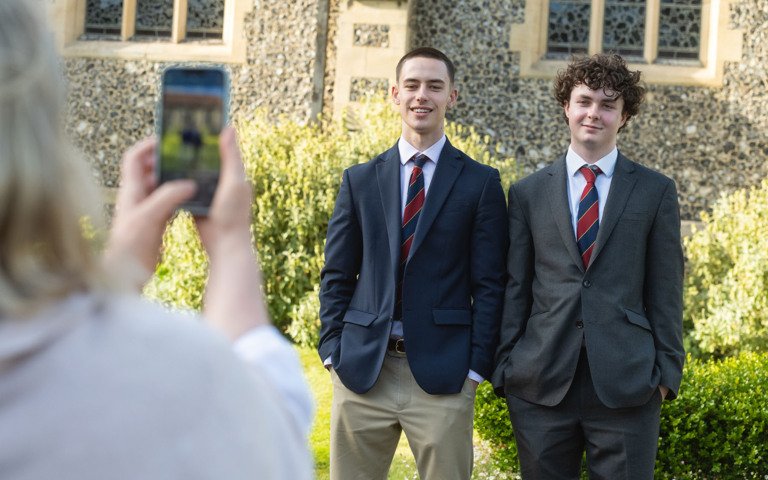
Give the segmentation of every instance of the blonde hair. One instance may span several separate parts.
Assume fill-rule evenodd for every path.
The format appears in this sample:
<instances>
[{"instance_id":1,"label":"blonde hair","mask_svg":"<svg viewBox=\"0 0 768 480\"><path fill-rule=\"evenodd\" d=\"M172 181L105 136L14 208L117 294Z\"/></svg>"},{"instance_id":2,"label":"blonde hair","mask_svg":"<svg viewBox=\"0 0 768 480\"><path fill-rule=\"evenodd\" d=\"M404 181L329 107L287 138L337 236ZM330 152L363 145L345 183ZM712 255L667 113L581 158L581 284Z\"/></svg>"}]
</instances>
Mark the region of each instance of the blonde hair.
<instances>
[{"instance_id":1,"label":"blonde hair","mask_svg":"<svg viewBox=\"0 0 768 480\"><path fill-rule=\"evenodd\" d=\"M43 20L42 3L25 0L1 0L0 5L0 318L28 311L77 291L86 291L95 288L102 280L98 261L91 241L84 237L83 218L100 218L92 176L84 162L73 154L65 137L62 124L64 100L63 79L51 34Z\"/></svg>"}]
</instances>

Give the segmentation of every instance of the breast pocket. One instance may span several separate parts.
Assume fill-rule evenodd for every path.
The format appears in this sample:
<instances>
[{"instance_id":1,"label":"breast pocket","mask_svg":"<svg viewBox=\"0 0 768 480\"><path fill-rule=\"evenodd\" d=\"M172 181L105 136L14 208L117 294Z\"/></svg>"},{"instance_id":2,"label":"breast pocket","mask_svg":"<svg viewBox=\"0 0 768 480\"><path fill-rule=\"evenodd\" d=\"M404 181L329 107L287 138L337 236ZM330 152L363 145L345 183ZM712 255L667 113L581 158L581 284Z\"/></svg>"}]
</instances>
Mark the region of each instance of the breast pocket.
<instances>
[{"instance_id":1,"label":"breast pocket","mask_svg":"<svg viewBox=\"0 0 768 480\"><path fill-rule=\"evenodd\" d=\"M648 214L644 212L625 212L619 217L620 221L635 222L640 222L644 221L648 218Z\"/></svg>"},{"instance_id":2,"label":"breast pocket","mask_svg":"<svg viewBox=\"0 0 768 480\"><path fill-rule=\"evenodd\" d=\"M473 210L470 203L466 201L448 200L441 208L434 222L430 231L446 237L445 239L449 241L460 240L462 236L466 236L472 230L468 227L472 224ZM452 245L444 245L443 248L448 248Z\"/></svg>"}]
</instances>

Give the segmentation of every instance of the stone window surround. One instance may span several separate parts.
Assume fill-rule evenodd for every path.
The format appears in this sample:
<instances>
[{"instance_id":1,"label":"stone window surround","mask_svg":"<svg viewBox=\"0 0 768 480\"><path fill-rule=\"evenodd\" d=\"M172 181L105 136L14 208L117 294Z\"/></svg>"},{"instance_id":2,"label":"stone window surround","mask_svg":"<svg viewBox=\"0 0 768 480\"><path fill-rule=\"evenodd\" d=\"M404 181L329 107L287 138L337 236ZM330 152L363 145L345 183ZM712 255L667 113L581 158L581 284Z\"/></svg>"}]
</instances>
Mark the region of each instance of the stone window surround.
<instances>
[{"instance_id":1,"label":"stone window surround","mask_svg":"<svg viewBox=\"0 0 768 480\"><path fill-rule=\"evenodd\" d=\"M631 68L642 71L644 82L651 84L663 84L718 87L723 85L724 61L741 61L742 39L742 31L728 29L730 5L736 0L703 0L702 5L702 24L700 65L693 65L662 63L631 63ZM525 22L521 24L513 24L511 28L510 43L510 50L520 52L520 76L531 78L552 78L567 65L567 60L554 60L546 59L549 0L527 0L525 10ZM601 52L602 32L602 15L592 15L590 29L589 54ZM658 42L658 16L646 31L645 44L655 46ZM656 0L646 0L649 12L658 12L660 1ZM601 12L604 4L604 0L592 0L592 9ZM655 55L655 47L646 47L645 58L652 59Z\"/></svg>"},{"instance_id":2,"label":"stone window surround","mask_svg":"<svg viewBox=\"0 0 768 480\"><path fill-rule=\"evenodd\" d=\"M79 40L85 29L85 21L87 0L50 0L49 15L55 30L57 44L64 57L114 58L133 60L191 62L246 63L246 39L243 32L245 16L254 5L253 1L233 0L225 0L222 43L212 43L208 40L184 42L184 26L186 22L186 10L187 0L174 0L174 21L172 35L170 41L135 42L128 40L135 32L136 0L124 0L123 11L121 40Z\"/></svg>"}]
</instances>

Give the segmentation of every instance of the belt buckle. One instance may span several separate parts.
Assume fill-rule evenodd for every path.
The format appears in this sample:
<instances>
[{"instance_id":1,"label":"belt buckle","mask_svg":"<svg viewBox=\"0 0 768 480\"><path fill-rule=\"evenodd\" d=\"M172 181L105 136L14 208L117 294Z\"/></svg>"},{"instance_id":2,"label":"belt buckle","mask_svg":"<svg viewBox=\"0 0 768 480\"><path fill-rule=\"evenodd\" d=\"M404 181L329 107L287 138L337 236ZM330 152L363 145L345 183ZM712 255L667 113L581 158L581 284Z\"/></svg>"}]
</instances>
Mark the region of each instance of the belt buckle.
<instances>
[{"instance_id":1,"label":"belt buckle","mask_svg":"<svg viewBox=\"0 0 768 480\"><path fill-rule=\"evenodd\" d=\"M404 340L403 338L398 338L395 342L394 350L398 353L402 354L406 354Z\"/></svg>"}]
</instances>

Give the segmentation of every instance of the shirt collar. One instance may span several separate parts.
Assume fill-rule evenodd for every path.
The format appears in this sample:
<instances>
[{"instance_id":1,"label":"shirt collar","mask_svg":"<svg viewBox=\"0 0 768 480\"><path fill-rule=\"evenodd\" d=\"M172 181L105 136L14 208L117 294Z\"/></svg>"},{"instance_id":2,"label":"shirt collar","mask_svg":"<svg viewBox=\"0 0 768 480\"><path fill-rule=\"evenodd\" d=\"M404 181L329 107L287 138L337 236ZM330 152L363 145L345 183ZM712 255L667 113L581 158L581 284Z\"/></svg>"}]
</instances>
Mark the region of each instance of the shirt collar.
<instances>
[{"instance_id":1,"label":"shirt collar","mask_svg":"<svg viewBox=\"0 0 768 480\"><path fill-rule=\"evenodd\" d=\"M400 156L400 161L403 166L416 154L420 152L410 144L401 136L398 143L398 149ZM441 152L447 140L447 138L444 133L438 141L421 153L427 156L430 160L436 164L439 158Z\"/></svg>"},{"instance_id":2,"label":"shirt collar","mask_svg":"<svg viewBox=\"0 0 768 480\"><path fill-rule=\"evenodd\" d=\"M606 177L609 178L613 175L617 161L618 155L618 151L615 146L608 154L601 158L595 163ZM589 163L584 160L569 146L566 156L566 164L569 177L573 177L584 164Z\"/></svg>"}]
</instances>

